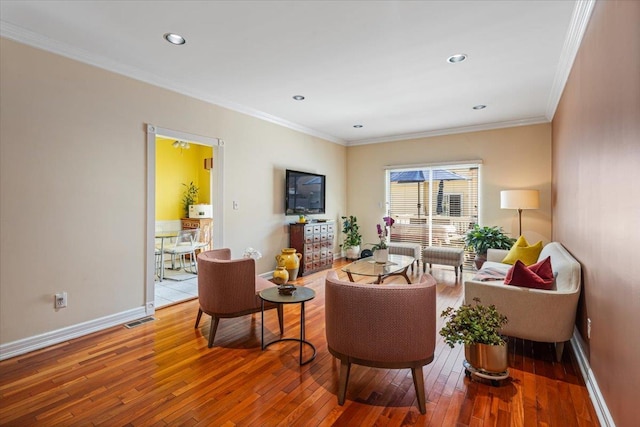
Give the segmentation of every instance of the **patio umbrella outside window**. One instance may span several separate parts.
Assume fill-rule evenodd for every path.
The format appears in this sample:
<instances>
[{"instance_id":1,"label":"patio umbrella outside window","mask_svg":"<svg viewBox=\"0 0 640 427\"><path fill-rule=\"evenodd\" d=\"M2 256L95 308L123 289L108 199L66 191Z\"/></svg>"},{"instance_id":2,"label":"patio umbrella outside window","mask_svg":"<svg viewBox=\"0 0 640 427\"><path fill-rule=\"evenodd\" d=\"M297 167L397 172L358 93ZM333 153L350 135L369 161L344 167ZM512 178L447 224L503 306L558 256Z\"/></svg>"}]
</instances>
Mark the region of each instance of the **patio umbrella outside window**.
<instances>
[{"instance_id":1,"label":"patio umbrella outside window","mask_svg":"<svg viewBox=\"0 0 640 427\"><path fill-rule=\"evenodd\" d=\"M405 171L391 172L390 177L390 182L405 183L409 183L413 182L418 184L418 201L417 205L418 211L418 217L420 217L422 209L422 204L420 198L422 182L428 182L430 177L430 170L412 170L410 171ZM440 180L438 190L436 212L438 214L443 214L443 196L444 180L467 180L466 177L450 171L442 169L435 169L432 171L433 175L433 181Z\"/></svg>"}]
</instances>

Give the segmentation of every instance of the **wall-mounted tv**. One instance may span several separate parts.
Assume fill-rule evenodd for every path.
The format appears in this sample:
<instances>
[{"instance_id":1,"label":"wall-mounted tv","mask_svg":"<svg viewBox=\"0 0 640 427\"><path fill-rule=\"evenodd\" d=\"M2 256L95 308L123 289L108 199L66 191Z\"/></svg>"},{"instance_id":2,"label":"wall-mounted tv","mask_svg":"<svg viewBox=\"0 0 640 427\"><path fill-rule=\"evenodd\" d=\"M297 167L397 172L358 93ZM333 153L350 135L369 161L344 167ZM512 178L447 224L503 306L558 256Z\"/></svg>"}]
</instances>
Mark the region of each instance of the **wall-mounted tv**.
<instances>
[{"instance_id":1,"label":"wall-mounted tv","mask_svg":"<svg viewBox=\"0 0 640 427\"><path fill-rule=\"evenodd\" d=\"M316 174L291 170L287 169L285 183L285 207L286 215L296 215L321 214L325 213L325 199L326 179L325 175Z\"/></svg>"}]
</instances>

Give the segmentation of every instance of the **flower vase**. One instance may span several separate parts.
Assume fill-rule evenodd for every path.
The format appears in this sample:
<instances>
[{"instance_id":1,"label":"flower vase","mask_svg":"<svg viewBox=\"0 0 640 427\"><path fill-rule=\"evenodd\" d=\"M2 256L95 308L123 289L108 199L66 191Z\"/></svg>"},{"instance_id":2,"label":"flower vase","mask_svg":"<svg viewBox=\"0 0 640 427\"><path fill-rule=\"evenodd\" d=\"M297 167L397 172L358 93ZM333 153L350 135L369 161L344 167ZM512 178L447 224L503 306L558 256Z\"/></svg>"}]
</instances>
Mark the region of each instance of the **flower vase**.
<instances>
[{"instance_id":1,"label":"flower vase","mask_svg":"<svg viewBox=\"0 0 640 427\"><path fill-rule=\"evenodd\" d=\"M378 263L386 263L388 260L388 249L375 249L373 253L373 257L375 262Z\"/></svg>"},{"instance_id":2,"label":"flower vase","mask_svg":"<svg viewBox=\"0 0 640 427\"><path fill-rule=\"evenodd\" d=\"M289 274L289 280L293 281L297 279L299 268L300 260L302 256L302 253L297 253L295 248L283 248L281 254L275 256L279 266L282 259Z\"/></svg>"},{"instance_id":3,"label":"flower vase","mask_svg":"<svg viewBox=\"0 0 640 427\"><path fill-rule=\"evenodd\" d=\"M273 282L277 284L278 285L282 285L288 282L289 278L289 274L284 265L277 267L273 274Z\"/></svg>"}]
</instances>

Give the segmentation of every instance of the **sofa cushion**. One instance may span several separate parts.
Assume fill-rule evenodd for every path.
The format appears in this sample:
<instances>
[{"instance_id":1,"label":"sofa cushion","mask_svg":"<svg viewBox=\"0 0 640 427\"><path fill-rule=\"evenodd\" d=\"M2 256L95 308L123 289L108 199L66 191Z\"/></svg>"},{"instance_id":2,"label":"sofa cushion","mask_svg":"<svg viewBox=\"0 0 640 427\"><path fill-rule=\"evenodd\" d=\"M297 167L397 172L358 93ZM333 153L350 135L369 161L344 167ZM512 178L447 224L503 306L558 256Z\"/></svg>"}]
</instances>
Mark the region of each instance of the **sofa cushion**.
<instances>
[{"instance_id":1,"label":"sofa cushion","mask_svg":"<svg viewBox=\"0 0 640 427\"><path fill-rule=\"evenodd\" d=\"M507 273L504 283L507 285L512 285L531 288L549 290L553 289L554 279L551 263L551 258L548 257L541 261L528 267L521 261L517 260L512 268Z\"/></svg>"},{"instance_id":2,"label":"sofa cushion","mask_svg":"<svg viewBox=\"0 0 640 427\"><path fill-rule=\"evenodd\" d=\"M514 244L502 262L506 264L514 264L517 260L521 260L526 266L531 265L537 262L541 251L542 251L542 240L533 245L529 245L524 236L520 236Z\"/></svg>"}]
</instances>

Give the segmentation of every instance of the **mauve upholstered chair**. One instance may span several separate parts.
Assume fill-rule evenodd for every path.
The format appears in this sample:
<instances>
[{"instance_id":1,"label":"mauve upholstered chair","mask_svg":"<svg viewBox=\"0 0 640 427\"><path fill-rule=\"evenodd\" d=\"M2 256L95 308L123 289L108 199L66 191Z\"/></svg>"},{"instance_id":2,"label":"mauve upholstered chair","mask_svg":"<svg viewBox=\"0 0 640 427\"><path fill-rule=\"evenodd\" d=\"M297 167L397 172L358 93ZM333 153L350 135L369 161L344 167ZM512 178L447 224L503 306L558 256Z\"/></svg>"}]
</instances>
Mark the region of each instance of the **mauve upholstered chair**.
<instances>
[{"instance_id":1,"label":"mauve upholstered chair","mask_svg":"<svg viewBox=\"0 0 640 427\"><path fill-rule=\"evenodd\" d=\"M325 286L325 305L326 335L329 352L341 362L338 395L338 404L344 404L351 363L372 367L398 369L411 368L420 413L426 413L424 382L422 367L433 361L436 338L436 283L432 276L424 274L418 283L405 285L364 284L341 281L333 270L327 274Z\"/></svg>"},{"instance_id":2,"label":"mauve upholstered chair","mask_svg":"<svg viewBox=\"0 0 640 427\"><path fill-rule=\"evenodd\" d=\"M255 274L255 261L251 258L231 259L231 251L227 248L202 252L197 256L198 270L198 297L200 306L195 324L197 330L203 312L208 314L212 317L208 343L208 347L212 348L218 324L220 319L237 317L261 311L261 300L258 293L266 288L276 286L271 282ZM265 302L264 310L276 308L278 313L280 333L283 334L283 310L281 304L274 304Z\"/></svg>"}]
</instances>

